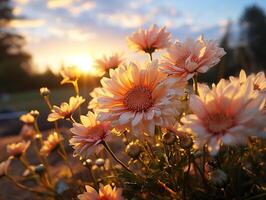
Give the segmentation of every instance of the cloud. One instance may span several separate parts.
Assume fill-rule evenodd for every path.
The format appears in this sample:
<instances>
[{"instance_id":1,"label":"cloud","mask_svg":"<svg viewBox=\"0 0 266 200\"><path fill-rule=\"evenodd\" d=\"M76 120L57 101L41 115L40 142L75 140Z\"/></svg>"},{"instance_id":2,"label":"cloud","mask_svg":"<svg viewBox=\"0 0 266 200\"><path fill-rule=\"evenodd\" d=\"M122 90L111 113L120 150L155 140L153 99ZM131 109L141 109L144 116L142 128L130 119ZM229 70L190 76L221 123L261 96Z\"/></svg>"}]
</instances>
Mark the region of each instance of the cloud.
<instances>
[{"instance_id":1,"label":"cloud","mask_svg":"<svg viewBox=\"0 0 266 200\"><path fill-rule=\"evenodd\" d=\"M29 3L29 0L14 0L15 5L16 4L25 5Z\"/></svg>"},{"instance_id":2,"label":"cloud","mask_svg":"<svg viewBox=\"0 0 266 200\"><path fill-rule=\"evenodd\" d=\"M70 6L73 2L73 0L48 0L47 3L47 7L51 9L62 8L64 8Z\"/></svg>"},{"instance_id":3,"label":"cloud","mask_svg":"<svg viewBox=\"0 0 266 200\"><path fill-rule=\"evenodd\" d=\"M46 21L42 19L15 19L10 22L9 26L15 28L34 28L42 26L46 23Z\"/></svg>"}]
</instances>

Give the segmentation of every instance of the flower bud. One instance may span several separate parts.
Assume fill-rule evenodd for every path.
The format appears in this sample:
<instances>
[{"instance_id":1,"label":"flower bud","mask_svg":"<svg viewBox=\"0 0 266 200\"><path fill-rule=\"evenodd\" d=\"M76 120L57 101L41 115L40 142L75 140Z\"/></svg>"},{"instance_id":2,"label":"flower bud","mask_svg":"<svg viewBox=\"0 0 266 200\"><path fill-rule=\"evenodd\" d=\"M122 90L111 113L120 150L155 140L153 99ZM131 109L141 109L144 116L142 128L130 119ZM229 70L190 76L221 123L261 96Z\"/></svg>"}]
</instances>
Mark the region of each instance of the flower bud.
<instances>
[{"instance_id":1,"label":"flower bud","mask_svg":"<svg viewBox=\"0 0 266 200\"><path fill-rule=\"evenodd\" d=\"M41 165L36 166L34 170L35 170L36 173L40 175L44 173L45 172L45 168L43 164L39 164Z\"/></svg>"},{"instance_id":2,"label":"flower bud","mask_svg":"<svg viewBox=\"0 0 266 200\"><path fill-rule=\"evenodd\" d=\"M223 187L227 184L228 180L228 177L226 173L220 169L216 169L208 173L208 178L211 183L218 187Z\"/></svg>"},{"instance_id":3,"label":"flower bud","mask_svg":"<svg viewBox=\"0 0 266 200\"><path fill-rule=\"evenodd\" d=\"M30 114L35 118L37 118L39 115L39 111L35 110L31 110Z\"/></svg>"},{"instance_id":4,"label":"flower bud","mask_svg":"<svg viewBox=\"0 0 266 200\"><path fill-rule=\"evenodd\" d=\"M99 167L103 167L105 162L105 160L101 158L98 158L95 162L95 164Z\"/></svg>"},{"instance_id":5,"label":"flower bud","mask_svg":"<svg viewBox=\"0 0 266 200\"><path fill-rule=\"evenodd\" d=\"M43 87L41 88L40 89L40 94L45 97L45 96L49 96L50 95L50 91L47 87Z\"/></svg>"},{"instance_id":6,"label":"flower bud","mask_svg":"<svg viewBox=\"0 0 266 200\"><path fill-rule=\"evenodd\" d=\"M93 161L91 159L87 159L86 161L86 165L91 166L93 165Z\"/></svg>"},{"instance_id":7,"label":"flower bud","mask_svg":"<svg viewBox=\"0 0 266 200\"><path fill-rule=\"evenodd\" d=\"M175 133L174 133L171 131L167 131L167 132L163 134L162 138L162 142L167 145L171 145L174 144L175 140L176 142L176 137Z\"/></svg>"},{"instance_id":8,"label":"flower bud","mask_svg":"<svg viewBox=\"0 0 266 200\"><path fill-rule=\"evenodd\" d=\"M179 132L178 135L178 137L180 141L180 146L184 149L188 149L192 147L193 145L193 140L190 135L187 134L183 132Z\"/></svg>"},{"instance_id":9,"label":"flower bud","mask_svg":"<svg viewBox=\"0 0 266 200\"><path fill-rule=\"evenodd\" d=\"M132 158L137 159L142 151L143 151L142 147L139 142L139 140L135 140L137 141L133 141L128 144L126 148L126 153Z\"/></svg>"}]
</instances>

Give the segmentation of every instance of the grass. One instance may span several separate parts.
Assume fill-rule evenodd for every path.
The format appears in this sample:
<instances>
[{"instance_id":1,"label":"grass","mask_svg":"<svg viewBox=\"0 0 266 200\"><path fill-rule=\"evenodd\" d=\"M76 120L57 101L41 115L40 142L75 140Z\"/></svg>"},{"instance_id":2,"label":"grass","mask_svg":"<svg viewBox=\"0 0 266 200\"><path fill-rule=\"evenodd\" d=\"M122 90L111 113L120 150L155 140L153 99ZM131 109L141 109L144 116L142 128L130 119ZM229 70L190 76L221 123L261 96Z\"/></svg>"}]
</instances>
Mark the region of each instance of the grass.
<instances>
[{"instance_id":1,"label":"grass","mask_svg":"<svg viewBox=\"0 0 266 200\"><path fill-rule=\"evenodd\" d=\"M1 101L0 99L0 110L5 109L11 109L15 111L29 111L33 109L36 109L40 111L47 110L47 107L42 97L39 93L39 90L34 90L30 91L22 92L11 94L10 94L6 101ZM60 88L52 89L51 92L50 99L53 105L57 105L63 102L64 101L68 101L69 97L75 95L73 88L70 87L70 85L68 85ZM92 89L86 88L87 89L82 88L81 91L81 95L87 99L91 90Z\"/></svg>"}]
</instances>

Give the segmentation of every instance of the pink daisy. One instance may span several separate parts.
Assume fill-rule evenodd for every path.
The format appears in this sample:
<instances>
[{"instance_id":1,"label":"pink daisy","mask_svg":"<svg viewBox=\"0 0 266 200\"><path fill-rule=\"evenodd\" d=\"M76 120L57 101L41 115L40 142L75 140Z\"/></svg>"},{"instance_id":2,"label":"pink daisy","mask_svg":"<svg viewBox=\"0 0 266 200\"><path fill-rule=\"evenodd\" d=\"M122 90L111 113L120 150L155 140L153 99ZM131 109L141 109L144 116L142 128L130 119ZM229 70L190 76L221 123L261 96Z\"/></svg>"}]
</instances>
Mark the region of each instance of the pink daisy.
<instances>
[{"instance_id":1,"label":"pink daisy","mask_svg":"<svg viewBox=\"0 0 266 200\"><path fill-rule=\"evenodd\" d=\"M166 32L165 27L159 29L155 24L148 29L140 29L127 38L129 47L137 51L143 51L150 54L154 52L154 51L158 49L162 49L168 47L170 44L170 40L171 36L169 32Z\"/></svg>"},{"instance_id":2,"label":"pink daisy","mask_svg":"<svg viewBox=\"0 0 266 200\"><path fill-rule=\"evenodd\" d=\"M124 129L128 129L135 133L143 132L153 134L156 125L159 126L169 126L174 124L176 115L177 116L180 104L179 98L183 93L185 83L183 82L177 83L175 79L168 80L166 75L158 70L158 63L155 59L155 61L147 63L141 67L133 63L126 66L120 66L114 70L110 70L110 78L104 77L101 81L103 88L102 94L95 99L98 107L95 109L98 114L98 119L101 121L111 121L114 128L115 128L119 131L123 131Z\"/></svg>"},{"instance_id":3,"label":"pink daisy","mask_svg":"<svg viewBox=\"0 0 266 200\"><path fill-rule=\"evenodd\" d=\"M223 55L225 55L223 48L218 47L217 43L211 40L205 40L201 35L195 42L192 38L187 39L184 43L177 41L169 47L161 62L161 70L166 73L170 75L174 75L175 77L187 80L193 77L195 73L204 73L208 71L212 67L216 65L220 60Z\"/></svg>"},{"instance_id":4,"label":"pink daisy","mask_svg":"<svg viewBox=\"0 0 266 200\"><path fill-rule=\"evenodd\" d=\"M72 128L69 130L74 134L73 136L70 140L70 145L72 145L75 151L74 152L74 156L78 155L86 157L90 155L92 151L94 151L96 147L98 147L101 142L105 140L110 134L111 133L110 128L110 123L108 122L100 122L96 120L96 116L94 113L90 112L86 116L82 116L80 117L81 123L74 123Z\"/></svg>"},{"instance_id":5,"label":"pink daisy","mask_svg":"<svg viewBox=\"0 0 266 200\"><path fill-rule=\"evenodd\" d=\"M231 145L238 144L242 144L246 142L249 136L254 135L259 135L263 134L263 130L265 127L265 116L263 116L262 111L265 101L263 95L260 95L255 98L253 94L253 83L249 80L243 84L239 84L239 82L230 82L223 79L216 85L213 85L211 90L207 85L201 84L199 86L199 96L195 95L191 95L189 104L193 114L188 115L181 119L182 123L184 124L183 129L184 131L195 135L196 143L200 146L207 144L211 153L216 154L222 144Z\"/></svg>"}]
</instances>

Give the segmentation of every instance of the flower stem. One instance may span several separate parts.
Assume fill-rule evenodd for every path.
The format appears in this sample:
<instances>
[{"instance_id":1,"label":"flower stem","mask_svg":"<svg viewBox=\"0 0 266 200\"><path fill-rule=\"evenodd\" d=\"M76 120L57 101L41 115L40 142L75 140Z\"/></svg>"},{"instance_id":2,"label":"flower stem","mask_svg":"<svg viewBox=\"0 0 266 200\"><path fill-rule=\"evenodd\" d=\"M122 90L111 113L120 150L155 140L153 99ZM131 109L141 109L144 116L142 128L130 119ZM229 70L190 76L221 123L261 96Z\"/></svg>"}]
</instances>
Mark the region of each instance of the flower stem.
<instances>
[{"instance_id":1,"label":"flower stem","mask_svg":"<svg viewBox=\"0 0 266 200\"><path fill-rule=\"evenodd\" d=\"M125 169L129 172L134 174L134 172L127 167L121 160L119 160L113 152L105 141L102 141L102 144L108 152L116 161L117 162Z\"/></svg>"},{"instance_id":2,"label":"flower stem","mask_svg":"<svg viewBox=\"0 0 266 200\"><path fill-rule=\"evenodd\" d=\"M175 196L178 194L170 188L164 183L159 180L158 181L159 185L162 186L165 190L171 194L171 196Z\"/></svg>"},{"instance_id":3,"label":"flower stem","mask_svg":"<svg viewBox=\"0 0 266 200\"><path fill-rule=\"evenodd\" d=\"M153 60L152 53L149 53L150 60L152 61Z\"/></svg>"},{"instance_id":4,"label":"flower stem","mask_svg":"<svg viewBox=\"0 0 266 200\"><path fill-rule=\"evenodd\" d=\"M74 83L73 84L76 95L79 96L80 92L79 94L79 89L77 80L72 82Z\"/></svg>"},{"instance_id":5,"label":"flower stem","mask_svg":"<svg viewBox=\"0 0 266 200\"><path fill-rule=\"evenodd\" d=\"M193 88L195 92L196 95L200 94L198 92L198 76L196 73L193 78Z\"/></svg>"},{"instance_id":6,"label":"flower stem","mask_svg":"<svg viewBox=\"0 0 266 200\"><path fill-rule=\"evenodd\" d=\"M19 159L25 168L29 170L32 174L36 174L35 173L34 169L33 171L25 157L23 155L19 157Z\"/></svg>"},{"instance_id":7,"label":"flower stem","mask_svg":"<svg viewBox=\"0 0 266 200\"><path fill-rule=\"evenodd\" d=\"M36 193L41 195L54 196L53 194L46 192L42 192L32 188L30 188L18 182L12 177L8 175L6 175L6 178L12 182L18 187L21 189L26 190L31 192Z\"/></svg>"},{"instance_id":8,"label":"flower stem","mask_svg":"<svg viewBox=\"0 0 266 200\"><path fill-rule=\"evenodd\" d=\"M57 151L58 153L64 161L68 168L69 168L71 174L71 178L74 174L74 173L70 164L67 157L67 152L66 154L65 148L64 148L62 143L59 143L59 148L61 148Z\"/></svg>"}]
</instances>

